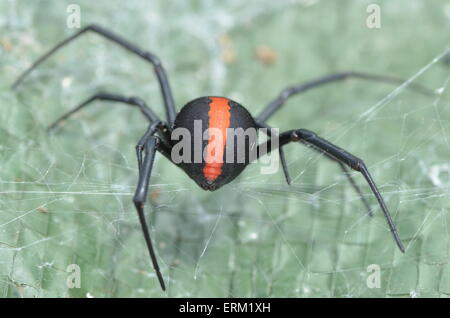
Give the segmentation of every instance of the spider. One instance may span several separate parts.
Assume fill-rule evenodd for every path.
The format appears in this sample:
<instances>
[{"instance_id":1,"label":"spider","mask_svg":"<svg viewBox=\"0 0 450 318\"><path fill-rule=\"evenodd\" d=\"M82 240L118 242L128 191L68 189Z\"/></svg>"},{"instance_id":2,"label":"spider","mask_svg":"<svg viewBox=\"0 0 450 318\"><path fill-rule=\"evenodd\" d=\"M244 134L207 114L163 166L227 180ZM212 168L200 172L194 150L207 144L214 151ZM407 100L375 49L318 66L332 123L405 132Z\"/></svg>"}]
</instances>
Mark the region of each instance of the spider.
<instances>
[{"instance_id":1,"label":"spider","mask_svg":"<svg viewBox=\"0 0 450 318\"><path fill-rule=\"evenodd\" d=\"M200 162L187 162L175 163L171 156L171 152L176 144L171 135L176 128L184 128L194 134L193 122L197 120L202 123L203 131L210 127L222 130L230 128L253 128L257 130L271 127L265 123L272 115L282 107L288 98L316 87L350 78L357 78L365 80L401 84L405 80L395 77L357 72L343 72L327 75L303 84L291 86L285 89L254 118L242 105L225 97L209 96L201 97L189 102L177 113L166 73L158 57L152 53L143 50L129 41L98 25L89 25L58 44L42 56L19 76L12 86L14 90L31 71L61 48L85 33L92 32L113 42L148 62L153 66L161 91L166 113L166 121L161 120L149 106L140 98L123 96L109 93L98 93L63 115L48 127L51 131L72 115L96 100L115 102L131 105L140 110L149 123L148 128L137 144L136 151L138 166L138 181L133 200L137 212L153 267L163 292L166 288L158 263L147 224L144 211L152 169L156 152L160 153L180 168L203 189L211 191L216 190L235 179L250 162L247 155L242 163L224 161L226 155L224 148L229 146L222 140L217 151L209 154L213 161L202 158ZM292 142L299 142L311 147L339 164L353 187L360 196L371 216L371 211L367 202L350 174L350 168L361 173L370 187L386 219L398 248L404 253L405 249L385 203L363 160L362 160L305 128L286 131L275 135L268 133L268 140L263 144L257 145L257 158L275 150L279 150L280 160L287 183L291 184L282 146ZM425 87L410 83L409 88L425 94L431 93ZM202 151L210 147L213 138L210 135L208 140L201 140ZM250 142L246 139L245 148L251 147ZM231 153L236 152L236 143ZM278 138L278 144L272 141Z\"/></svg>"}]
</instances>

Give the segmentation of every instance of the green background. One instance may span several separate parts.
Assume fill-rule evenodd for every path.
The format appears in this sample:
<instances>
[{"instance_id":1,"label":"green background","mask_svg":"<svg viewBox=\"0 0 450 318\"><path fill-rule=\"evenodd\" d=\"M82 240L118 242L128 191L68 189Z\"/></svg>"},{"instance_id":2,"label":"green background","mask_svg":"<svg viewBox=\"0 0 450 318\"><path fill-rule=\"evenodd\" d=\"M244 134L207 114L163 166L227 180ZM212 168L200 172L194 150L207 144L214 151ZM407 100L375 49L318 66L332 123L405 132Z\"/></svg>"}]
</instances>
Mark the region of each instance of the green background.
<instances>
[{"instance_id":1,"label":"green background","mask_svg":"<svg viewBox=\"0 0 450 318\"><path fill-rule=\"evenodd\" d=\"M294 182L288 187L281 172L269 175L261 174L259 164L250 165L236 181L213 193L201 191L184 173L158 154L147 209L162 270L168 284L168 297L447 297L450 293L449 235L450 229L449 57L450 1L391 0L377 2L381 9L381 29L369 29L366 25L368 1L0 1L0 293L2 297L163 297L150 263L132 200L137 174L134 146L147 127L138 110L100 101L71 120L57 134L47 135L45 129L56 117L100 90L142 97L160 116L165 116L157 82L149 65L94 34L87 35L63 50L33 73L15 92L8 88L15 78L46 50L76 31L66 26L68 3L80 4L82 26L99 23L158 55L167 69L178 109L190 100L203 95L222 95L235 99L256 114L285 87L337 71L352 70L398 75L442 93L426 97L399 86L355 80L330 85L291 99L268 123L283 130L307 127L365 160L389 207L408 250L403 256L397 249L382 214L361 175L353 174L376 214L371 219L338 166L299 144L284 148ZM68 265L77 264L81 271L81 288L67 288ZM380 265L381 288L367 288L368 265ZM272 64L265 63L255 54L264 45L276 56Z\"/></svg>"}]
</instances>

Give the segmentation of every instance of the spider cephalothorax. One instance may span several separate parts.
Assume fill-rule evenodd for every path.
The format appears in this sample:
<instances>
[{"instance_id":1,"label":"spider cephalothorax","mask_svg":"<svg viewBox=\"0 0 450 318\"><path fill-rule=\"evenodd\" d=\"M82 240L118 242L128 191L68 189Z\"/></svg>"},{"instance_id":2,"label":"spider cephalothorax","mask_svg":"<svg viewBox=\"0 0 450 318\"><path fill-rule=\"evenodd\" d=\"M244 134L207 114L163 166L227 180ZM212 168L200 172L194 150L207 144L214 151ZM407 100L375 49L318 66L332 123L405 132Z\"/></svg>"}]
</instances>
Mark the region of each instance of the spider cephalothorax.
<instances>
[{"instance_id":1,"label":"spider cephalothorax","mask_svg":"<svg viewBox=\"0 0 450 318\"><path fill-rule=\"evenodd\" d=\"M152 244L145 217L144 210L155 153L159 152L176 165L180 167L201 187L206 190L215 190L236 178L251 161L275 150L279 151L282 168L289 184L290 180L282 149L287 143L298 142L311 146L328 158L338 163L354 188L361 196L362 200L371 215L369 205L349 173L348 168L360 172L367 182L376 198L387 221L389 227L400 250L404 253L404 248L384 201L363 161L312 132L304 129L290 130L279 134L267 133L270 128L266 123L270 116L280 108L289 97L312 88L351 77L375 81L403 84L404 80L394 77L355 72L344 72L333 74L302 84L289 87L281 92L279 96L266 106L255 120L244 107L228 98L211 96L198 98L185 105L177 115L172 94L166 74L159 59L153 54L142 50L125 39L97 25L91 25L79 31L56 46L40 58L18 78L12 88L16 88L32 70L57 50L88 31L96 33L108 39L147 61L153 65L161 90L166 112L166 121L162 120L139 98L107 93L96 94L72 110L62 116L48 128L53 129L70 116L95 100L103 100L123 103L138 107L149 122L148 129L136 146L139 174L138 183L133 200L138 214L148 249L156 273L162 289L166 289ZM255 131L244 136L239 147L239 134L231 134L236 131L241 132L264 129L269 139L260 145L256 143ZM416 84L409 84L409 88L429 95L430 91ZM200 125L199 134L196 133L196 123ZM191 147L178 147L183 143ZM188 132L184 137L182 131ZM214 135L214 131L220 134Z\"/></svg>"}]
</instances>

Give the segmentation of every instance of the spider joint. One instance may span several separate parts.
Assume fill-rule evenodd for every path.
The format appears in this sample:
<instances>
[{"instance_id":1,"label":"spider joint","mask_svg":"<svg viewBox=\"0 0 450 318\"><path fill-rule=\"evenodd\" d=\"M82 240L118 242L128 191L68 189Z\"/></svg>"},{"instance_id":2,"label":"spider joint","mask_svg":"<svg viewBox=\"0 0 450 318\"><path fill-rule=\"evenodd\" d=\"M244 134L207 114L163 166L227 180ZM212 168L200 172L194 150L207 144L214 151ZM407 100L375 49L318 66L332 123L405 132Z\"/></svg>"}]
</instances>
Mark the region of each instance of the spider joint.
<instances>
[{"instance_id":1,"label":"spider joint","mask_svg":"<svg viewBox=\"0 0 450 318\"><path fill-rule=\"evenodd\" d=\"M363 167L364 168L365 167L364 163L361 159L357 158L356 159L352 165L349 166L353 167L351 168L357 171L361 171Z\"/></svg>"},{"instance_id":2,"label":"spider joint","mask_svg":"<svg viewBox=\"0 0 450 318\"><path fill-rule=\"evenodd\" d=\"M289 88L284 90L280 93L279 97L280 95L280 98L284 100L290 97L292 89L293 88Z\"/></svg>"},{"instance_id":3,"label":"spider joint","mask_svg":"<svg viewBox=\"0 0 450 318\"><path fill-rule=\"evenodd\" d=\"M301 138L296 131L293 131L291 134L291 140L294 141L300 141L301 139Z\"/></svg>"},{"instance_id":4,"label":"spider joint","mask_svg":"<svg viewBox=\"0 0 450 318\"><path fill-rule=\"evenodd\" d=\"M141 98L133 96L134 97L130 97L129 100L129 102L139 105L142 105L146 103L141 99Z\"/></svg>"}]
</instances>

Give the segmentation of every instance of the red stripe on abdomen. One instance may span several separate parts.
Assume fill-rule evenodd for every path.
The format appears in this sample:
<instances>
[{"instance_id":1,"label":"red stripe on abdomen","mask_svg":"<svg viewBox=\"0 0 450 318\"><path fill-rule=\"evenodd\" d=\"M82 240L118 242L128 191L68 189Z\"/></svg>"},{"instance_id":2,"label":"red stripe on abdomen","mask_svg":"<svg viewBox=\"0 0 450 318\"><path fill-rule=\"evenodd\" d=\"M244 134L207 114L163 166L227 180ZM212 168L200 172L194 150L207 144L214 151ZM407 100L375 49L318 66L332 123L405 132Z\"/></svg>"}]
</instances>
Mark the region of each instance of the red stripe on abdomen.
<instances>
[{"instance_id":1,"label":"red stripe on abdomen","mask_svg":"<svg viewBox=\"0 0 450 318\"><path fill-rule=\"evenodd\" d=\"M208 113L209 119L209 137L206 152L205 165L203 169L203 172L205 179L211 182L218 178L221 175L222 171L224 152L226 141L227 129L230 125L230 116L231 118L229 102L228 98L216 97L208 97L212 101L209 105L210 109Z\"/></svg>"}]
</instances>

